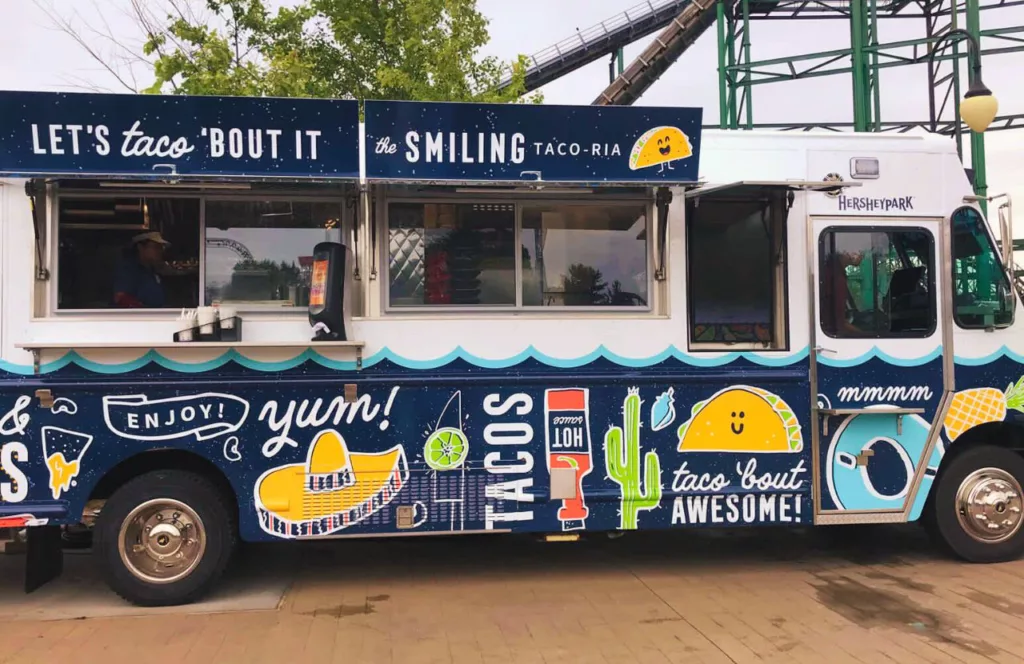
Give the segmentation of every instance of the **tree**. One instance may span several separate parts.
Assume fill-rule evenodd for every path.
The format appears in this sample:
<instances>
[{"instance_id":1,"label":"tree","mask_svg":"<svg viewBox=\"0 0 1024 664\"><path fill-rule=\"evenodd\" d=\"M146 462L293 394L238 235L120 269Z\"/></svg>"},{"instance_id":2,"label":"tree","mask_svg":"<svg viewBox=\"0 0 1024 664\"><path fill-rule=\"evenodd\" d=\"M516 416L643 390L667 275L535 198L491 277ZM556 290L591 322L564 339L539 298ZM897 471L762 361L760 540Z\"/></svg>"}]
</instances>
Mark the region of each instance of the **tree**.
<instances>
[{"instance_id":1,"label":"tree","mask_svg":"<svg viewBox=\"0 0 1024 664\"><path fill-rule=\"evenodd\" d=\"M568 275L563 275L563 285L565 304L579 306L593 306L603 304L608 300L605 291L607 286L601 271L591 266L579 263L569 265Z\"/></svg>"},{"instance_id":2,"label":"tree","mask_svg":"<svg viewBox=\"0 0 1024 664\"><path fill-rule=\"evenodd\" d=\"M81 15L63 19L46 0L34 0L60 29L72 37L124 87L133 92L259 96L402 99L435 101L542 102L540 94L525 95L526 56L507 63L493 57L479 58L479 52L489 39L486 18L477 10L475 0L302 0L293 6L270 10L270 0L129 0L129 15L145 36L142 45L129 45L106 25L96 29ZM153 84L139 87L135 72L138 66L151 70ZM499 90L496 85L505 78L512 82ZM94 13L103 21L102 11L94 5Z\"/></svg>"},{"instance_id":3,"label":"tree","mask_svg":"<svg viewBox=\"0 0 1024 664\"><path fill-rule=\"evenodd\" d=\"M270 300L283 291L287 292L288 287L300 285L301 280L301 270L295 264L282 261L246 259L235 262L230 282L224 286L222 296L227 299L242 300Z\"/></svg>"}]
</instances>

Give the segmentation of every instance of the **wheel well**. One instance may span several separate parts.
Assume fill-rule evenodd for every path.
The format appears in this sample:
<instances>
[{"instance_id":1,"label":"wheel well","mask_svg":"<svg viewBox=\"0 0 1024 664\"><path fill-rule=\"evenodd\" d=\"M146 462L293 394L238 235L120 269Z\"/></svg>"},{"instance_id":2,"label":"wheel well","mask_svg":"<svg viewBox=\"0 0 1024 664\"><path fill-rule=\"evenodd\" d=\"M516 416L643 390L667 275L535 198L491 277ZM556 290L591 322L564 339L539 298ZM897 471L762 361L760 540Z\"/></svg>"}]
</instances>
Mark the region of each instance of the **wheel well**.
<instances>
[{"instance_id":1,"label":"wheel well","mask_svg":"<svg viewBox=\"0 0 1024 664\"><path fill-rule=\"evenodd\" d=\"M110 469L98 482L89 496L89 500L106 500L118 489L132 479L145 473L158 470L178 470L194 472L210 480L238 512L238 501L234 489L222 471L210 461L194 453L181 450L156 450L139 453L125 460Z\"/></svg>"},{"instance_id":2,"label":"wheel well","mask_svg":"<svg viewBox=\"0 0 1024 664\"><path fill-rule=\"evenodd\" d=\"M992 445L1013 450L1024 457L1024 427L1018 424L1009 422L994 422L979 425L971 428L960 436L952 443L945 443L946 447L933 488L930 492L925 504L925 512L929 512L933 509L935 492L934 488L938 483L951 461L963 453L980 445Z\"/></svg>"},{"instance_id":3,"label":"wheel well","mask_svg":"<svg viewBox=\"0 0 1024 664\"><path fill-rule=\"evenodd\" d=\"M1024 428L1016 423L1004 422L984 424L971 428L947 446L942 465L966 451L979 445L993 445L1024 453Z\"/></svg>"}]
</instances>

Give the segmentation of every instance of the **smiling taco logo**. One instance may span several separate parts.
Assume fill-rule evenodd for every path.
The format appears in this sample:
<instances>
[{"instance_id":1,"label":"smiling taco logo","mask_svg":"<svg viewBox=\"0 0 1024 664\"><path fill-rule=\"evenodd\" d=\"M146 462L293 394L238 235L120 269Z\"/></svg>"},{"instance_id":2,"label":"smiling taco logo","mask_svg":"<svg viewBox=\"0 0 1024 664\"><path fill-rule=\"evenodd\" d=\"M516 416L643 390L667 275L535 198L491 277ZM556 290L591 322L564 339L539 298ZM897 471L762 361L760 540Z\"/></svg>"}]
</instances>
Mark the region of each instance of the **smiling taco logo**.
<instances>
[{"instance_id":1,"label":"smiling taco logo","mask_svg":"<svg viewBox=\"0 0 1024 664\"><path fill-rule=\"evenodd\" d=\"M792 408L778 396L761 388L744 385L736 385L720 391L709 398L694 405L689 419L678 428L678 452L704 451L746 453L771 452L799 452L803 449L801 428Z\"/></svg>"},{"instance_id":2,"label":"smiling taco logo","mask_svg":"<svg viewBox=\"0 0 1024 664\"><path fill-rule=\"evenodd\" d=\"M629 165L631 170L637 170L660 165L659 172L663 172L666 168L673 170L672 162L690 157L693 153L692 146L686 134L676 127L666 126L659 126L645 132L635 143L631 151Z\"/></svg>"}]
</instances>

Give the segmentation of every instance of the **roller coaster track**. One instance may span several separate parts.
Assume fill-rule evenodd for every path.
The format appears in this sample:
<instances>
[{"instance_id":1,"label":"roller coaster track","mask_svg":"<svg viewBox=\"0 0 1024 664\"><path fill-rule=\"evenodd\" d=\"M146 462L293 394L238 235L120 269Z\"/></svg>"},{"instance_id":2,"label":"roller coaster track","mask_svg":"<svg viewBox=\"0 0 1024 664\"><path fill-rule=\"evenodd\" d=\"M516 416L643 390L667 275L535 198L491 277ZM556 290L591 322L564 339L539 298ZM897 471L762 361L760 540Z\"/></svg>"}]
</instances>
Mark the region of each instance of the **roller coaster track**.
<instances>
[{"instance_id":1,"label":"roller coaster track","mask_svg":"<svg viewBox=\"0 0 1024 664\"><path fill-rule=\"evenodd\" d=\"M636 101L716 20L715 0L690 0L678 15L670 20L665 28L652 42L600 95L592 104L598 105L630 105Z\"/></svg>"},{"instance_id":2,"label":"roller coaster track","mask_svg":"<svg viewBox=\"0 0 1024 664\"><path fill-rule=\"evenodd\" d=\"M529 56L525 78L526 93L535 90L661 29L662 31L647 48L593 103L597 105L629 105L636 101L716 20L715 0L647 0L555 44ZM754 0L750 10L766 16L779 9L808 13L845 11L849 0L803 0L798 4L790 0ZM879 0L879 9L892 11L910 0ZM503 89L512 83L510 75L499 83L498 88ZM727 11L731 12L735 2L727 0Z\"/></svg>"},{"instance_id":3,"label":"roller coaster track","mask_svg":"<svg viewBox=\"0 0 1024 664\"><path fill-rule=\"evenodd\" d=\"M669 24L690 4L691 0L649 0L605 20L597 25L582 31L530 56L526 76L526 91L533 91L600 58L655 32ZM509 76L498 85L499 89L506 87L512 82Z\"/></svg>"},{"instance_id":4,"label":"roller coaster track","mask_svg":"<svg viewBox=\"0 0 1024 664\"><path fill-rule=\"evenodd\" d=\"M717 20L716 0L648 0L540 51L529 56L525 80L526 91L530 92L660 30L652 42L594 101L594 105L631 105ZM850 18L851 0L749 0L747 8L752 18L774 20ZM876 0L873 4L878 14L906 18L948 19L953 9L938 0ZM788 58L778 60L788 71L750 72L756 83L769 82L761 79L786 80L840 73L849 70L825 68L819 64L807 67L802 71L795 70ZM875 130L903 132L918 127L946 135L955 134L955 122L936 120L929 122L878 122ZM1022 28L1000 28L981 32L1000 42L1003 47L983 50L984 55L1021 50L1024 40L1013 35ZM841 131L852 127L852 123L796 124L759 124L755 127L793 130L819 128ZM886 55L892 62L882 62L880 68L927 61L927 49L917 53L916 45L913 55ZM1024 113L997 116L989 131L1024 127ZM1024 6L1024 0L979 0L981 10ZM724 0L723 10L730 18L734 13L738 0ZM512 83L509 76L498 85L502 89ZM910 42L884 45L893 48L906 47ZM822 56L834 55L833 61L843 57L840 51ZM777 64L765 60L764 65Z\"/></svg>"},{"instance_id":5,"label":"roller coaster track","mask_svg":"<svg viewBox=\"0 0 1024 664\"><path fill-rule=\"evenodd\" d=\"M229 249L244 260L254 260L252 253L246 246L237 241L226 238L206 238L206 247L216 247Z\"/></svg>"}]
</instances>

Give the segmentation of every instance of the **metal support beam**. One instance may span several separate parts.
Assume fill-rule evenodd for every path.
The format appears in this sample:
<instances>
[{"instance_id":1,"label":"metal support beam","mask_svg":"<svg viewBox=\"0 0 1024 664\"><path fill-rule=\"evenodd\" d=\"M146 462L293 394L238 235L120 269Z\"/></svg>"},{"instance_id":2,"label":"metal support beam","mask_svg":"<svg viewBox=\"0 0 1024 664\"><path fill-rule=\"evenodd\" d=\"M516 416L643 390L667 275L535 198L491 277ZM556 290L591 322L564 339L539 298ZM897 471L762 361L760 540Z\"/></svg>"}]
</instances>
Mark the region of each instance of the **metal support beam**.
<instances>
[{"instance_id":1,"label":"metal support beam","mask_svg":"<svg viewBox=\"0 0 1024 664\"><path fill-rule=\"evenodd\" d=\"M726 54L727 80L729 87L728 94L729 128L734 129L738 128L738 121L737 78L739 74L735 68L737 60L736 53L736 26L734 6L731 2L726 2L726 17L727 23ZM725 2L727 0L719 0Z\"/></svg>"},{"instance_id":2,"label":"metal support beam","mask_svg":"<svg viewBox=\"0 0 1024 664\"><path fill-rule=\"evenodd\" d=\"M728 92L729 78L730 74L726 71L727 55L727 32L729 28L726 18L726 10L727 6L725 0L719 0L716 4L717 57L718 61L719 115L719 127L723 129L730 127L730 118Z\"/></svg>"},{"instance_id":3,"label":"metal support beam","mask_svg":"<svg viewBox=\"0 0 1024 664\"><path fill-rule=\"evenodd\" d=\"M741 33L742 59L741 63L746 66L742 84L743 91L741 105L745 107L745 129L753 129L753 114L752 91L750 85L752 73L750 68L751 54L750 19L750 0L741 0L742 22Z\"/></svg>"},{"instance_id":4,"label":"metal support beam","mask_svg":"<svg viewBox=\"0 0 1024 664\"><path fill-rule=\"evenodd\" d=\"M974 174L974 189L977 196L988 197L987 175L985 149L985 134L971 131L971 161ZM980 44L981 32L978 0L966 0L966 28L968 33L974 40L978 48L973 54L974 61L971 67L972 71L971 78L980 77L982 54ZM983 199L980 203L983 213L987 214L987 201ZM961 98L958 94L956 99L958 105Z\"/></svg>"},{"instance_id":5,"label":"metal support beam","mask_svg":"<svg viewBox=\"0 0 1024 664\"><path fill-rule=\"evenodd\" d=\"M867 45L870 56L868 75L868 84L871 101L871 131L879 131L881 120L881 103L879 57L877 49L879 45L878 22L878 2L871 0L868 5L869 15L868 20Z\"/></svg>"},{"instance_id":6,"label":"metal support beam","mask_svg":"<svg viewBox=\"0 0 1024 664\"><path fill-rule=\"evenodd\" d=\"M786 131L800 131L821 130L837 132L853 131L853 122L816 122L794 123L755 123L753 129L766 129ZM925 121L879 122L879 132L904 133L916 128L932 131L930 120ZM997 116L986 133L1003 130L1024 129L1024 114ZM953 137L957 130L951 121L940 121L935 132L942 135ZM717 129L718 125L705 125L703 129ZM964 124L961 131L968 130Z\"/></svg>"},{"instance_id":7,"label":"metal support beam","mask_svg":"<svg viewBox=\"0 0 1024 664\"><path fill-rule=\"evenodd\" d=\"M853 118L855 131L864 132L869 130L871 115L868 67L868 61L865 42L868 29L867 22L866 0L850 0L850 56L853 91Z\"/></svg>"},{"instance_id":8,"label":"metal support beam","mask_svg":"<svg viewBox=\"0 0 1024 664\"><path fill-rule=\"evenodd\" d=\"M752 62L727 67L727 71L736 72L750 70L752 74L751 86L783 81L853 73L853 66L831 66L852 56L852 49L846 48ZM879 70L903 66L925 64L929 58L929 45L937 41L942 36L931 39L925 38L880 44L876 47L865 47L868 52L877 52L881 61L877 66ZM978 35L1009 45L995 48L983 49L981 53L988 56L1024 52L1024 40L1010 36L1024 33L1024 25L980 31ZM964 52L948 53L935 55L935 62L965 58ZM794 63L813 62L799 69ZM907 54L900 51L910 50Z\"/></svg>"}]
</instances>

